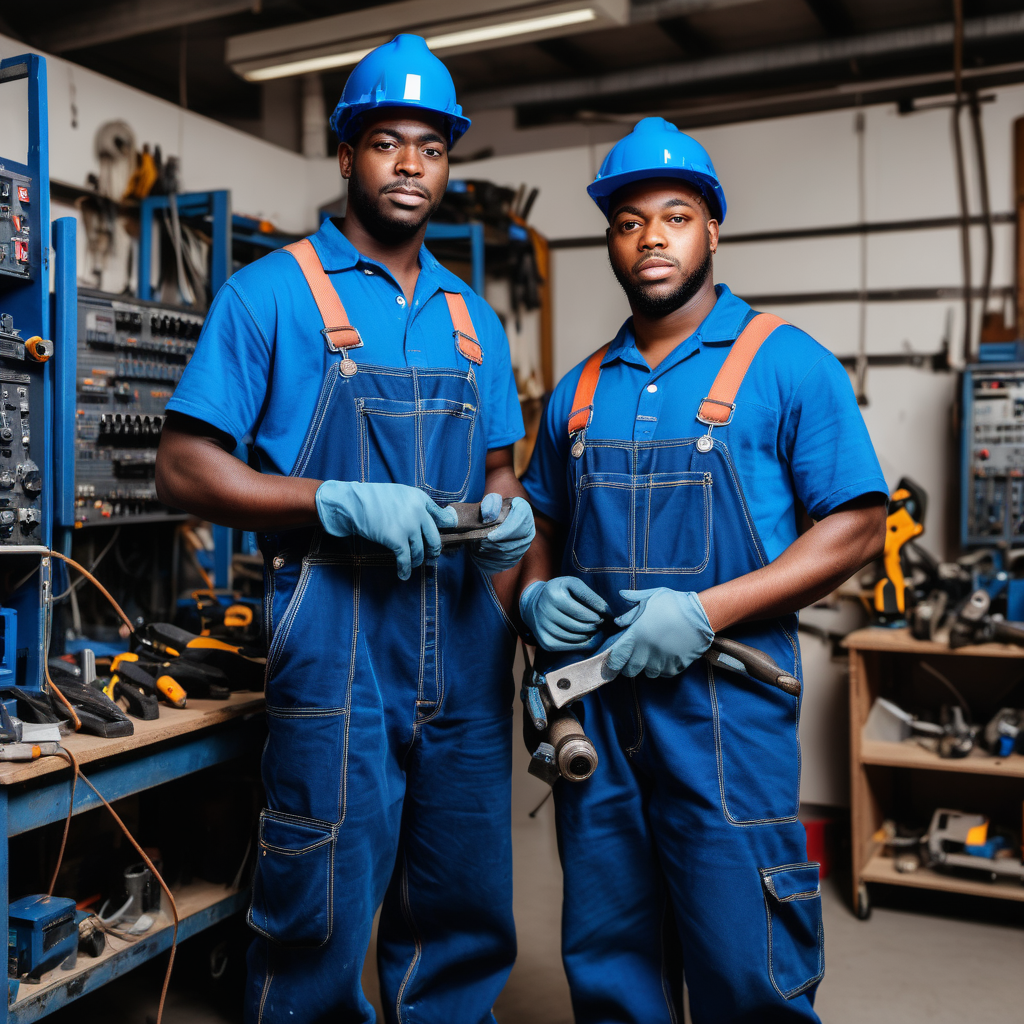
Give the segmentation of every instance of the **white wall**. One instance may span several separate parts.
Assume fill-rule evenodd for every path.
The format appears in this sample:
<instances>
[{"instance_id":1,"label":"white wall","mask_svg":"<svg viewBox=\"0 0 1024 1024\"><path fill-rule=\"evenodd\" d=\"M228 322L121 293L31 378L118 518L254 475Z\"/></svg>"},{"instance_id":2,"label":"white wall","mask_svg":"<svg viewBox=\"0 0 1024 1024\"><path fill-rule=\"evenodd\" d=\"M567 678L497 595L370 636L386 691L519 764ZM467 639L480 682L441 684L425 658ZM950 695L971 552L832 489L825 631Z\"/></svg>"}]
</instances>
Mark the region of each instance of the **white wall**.
<instances>
[{"instance_id":1,"label":"white wall","mask_svg":"<svg viewBox=\"0 0 1024 1024\"><path fill-rule=\"evenodd\" d=\"M47 55L50 170L52 179L84 187L89 174L100 172L94 144L97 130L109 121L124 120L133 130L138 145L160 146L163 155L179 158L181 191L231 190L233 211L268 220L286 231L307 232L317 228L316 208L341 193L340 178L334 160L312 160L58 58ZM24 162L27 142L26 82L3 84L0 111L0 155ZM119 232L116 253L103 277L103 287L117 292L125 285L129 239ZM79 220L79 267L87 268L86 241L79 213L73 208L55 204L53 217L75 215ZM0 35L0 59L34 51L24 44ZM85 276L84 283L96 283Z\"/></svg>"}]
</instances>

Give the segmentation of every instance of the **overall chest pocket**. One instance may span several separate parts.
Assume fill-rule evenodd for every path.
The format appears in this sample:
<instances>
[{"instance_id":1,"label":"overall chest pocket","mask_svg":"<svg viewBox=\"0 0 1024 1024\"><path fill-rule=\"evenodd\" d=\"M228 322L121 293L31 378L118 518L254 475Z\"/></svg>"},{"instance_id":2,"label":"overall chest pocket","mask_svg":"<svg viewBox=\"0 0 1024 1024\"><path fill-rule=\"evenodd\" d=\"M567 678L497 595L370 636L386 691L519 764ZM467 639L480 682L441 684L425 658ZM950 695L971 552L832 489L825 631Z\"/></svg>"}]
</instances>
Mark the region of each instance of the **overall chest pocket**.
<instances>
[{"instance_id":1,"label":"overall chest pocket","mask_svg":"<svg viewBox=\"0 0 1024 1024\"><path fill-rule=\"evenodd\" d=\"M706 568L710 554L710 535L712 519L712 473L687 471L651 474L638 479L646 506L638 517L643 524L642 548L638 540L638 547L642 552L642 569L668 573L698 573Z\"/></svg>"},{"instance_id":2,"label":"overall chest pocket","mask_svg":"<svg viewBox=\"0 0 1024 1024\"><path fill-rule=\"evenodd\" d=\"M408 401L380 398L362 398L358 400L361 479L366 482L395 482L423 488L437 501L454 501L464 497L471 471L473 438L478 410L474 404L441 398L433 398Z\"/></svg>"},{"instance_id":3,"label":"overall chest pocket","mask_svg":"<svg viewBox=\"0 0 1024 1024\"><path fill-rule=\"evenodd\" d=\"M621 572L654 571L668 573L699 573L707 566L710 552L710 532L712 509L712 475L708 472L681 471L636 476L620 473L585 474L580 480L571 539L573 560L577 569L587 572Z\"/></svg>"}]
</instances>

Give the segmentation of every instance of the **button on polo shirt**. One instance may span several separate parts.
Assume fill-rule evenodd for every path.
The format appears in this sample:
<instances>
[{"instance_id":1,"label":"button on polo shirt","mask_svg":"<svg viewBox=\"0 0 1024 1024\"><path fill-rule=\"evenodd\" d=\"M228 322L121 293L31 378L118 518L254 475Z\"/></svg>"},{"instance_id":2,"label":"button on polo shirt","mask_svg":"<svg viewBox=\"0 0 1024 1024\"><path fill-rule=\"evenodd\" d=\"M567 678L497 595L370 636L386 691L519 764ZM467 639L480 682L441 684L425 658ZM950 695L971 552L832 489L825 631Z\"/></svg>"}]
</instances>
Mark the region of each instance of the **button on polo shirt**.
<instances>
[{"instance_id":1,"label":"button on polo shirt","mask_svg":"<svg viewBox=\"0 0 1024 1024\"><path fill-rule=\"evenodd\" d=\"M712 438L727 445L753 519L769 558L775 558L796 539L796 501L817 519L844 503L867 493L888 491L846 372L832 354L799 329L786 325L773 332L754 358L738 394L732 423L714 428ZM696 420L696 412L743 327L755 313L724 285L717 285L715 305L698 328L652 370L635 345L631 318L622 326L603 359L588 438L638 443L702 435L707 428ZM571 521L575 496L568 492L566 467L571 457L567 426L583 362L558 383L545 411L534 453L523 483L536 509L567 527Z\"/></svg>"},{"instance_id":2,"label":"button on polo shirt","mask_svg":"<svg viewBox=\"0 0 1024 1024\"><path fill-rule=\"evenodd\" d=\"M324 325L309 288L293 256L280 249L238 271L215 297L196 350L166 408L207 422L239 441L250 436L260 467L268 473L289 474L309 426L331 356L320 332ZM523 437L523 424L511 365L508 340L495 313L471 288L440 265L424 246L420 251L420 273L410 302L385 266L360 254L330 219L310 238L324 267L338 291L352 325L359 331L364 346L347 350L354 362L395 367L455 367L473 371L482 397L477 437L490 449L503 447ZM465 298L484 355L483 364L477 367L457 353L445 291L459 291Z\"/></svg>"}]
</instances>

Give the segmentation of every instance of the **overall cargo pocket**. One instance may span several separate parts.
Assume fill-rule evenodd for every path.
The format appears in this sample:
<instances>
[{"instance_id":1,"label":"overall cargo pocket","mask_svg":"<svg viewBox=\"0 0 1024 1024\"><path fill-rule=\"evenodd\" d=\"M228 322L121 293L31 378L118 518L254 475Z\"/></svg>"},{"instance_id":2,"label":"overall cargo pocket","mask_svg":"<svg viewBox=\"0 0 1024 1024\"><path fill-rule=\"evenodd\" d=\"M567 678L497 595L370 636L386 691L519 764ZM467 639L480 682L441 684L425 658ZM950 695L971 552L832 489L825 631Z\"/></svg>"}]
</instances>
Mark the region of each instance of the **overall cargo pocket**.
<instances>
[{"instance_id":1,"label":"overall cargo pocket","mask_svg":"<svg viewBox=\"0 0 1024 1024\"><path fill-rule=\"evenodd\" d=\"M707 670L714 723L714 735L723 813L730 824L742 826L796 819L799 810L800 752L798 727L799 698L738 673L708 665ZM743 638L754 646L765 646Z\"/></svg>"},{"instance_id":2,"label":"overall cargo pocket","mask_svg":"<svg viewBox=\"0 0 1024 1024\"><path fill-rule=\"evenodd\" d=\"M760 869L768 922L768 970L773 985L784 998L791 999L817 985L824 975L824 949L818 864L811 862Z\"/></svg>"},{"instance_id":3,"label":"overall cargo pocket","mask_svg":"<svg viewBox=\"0 0 1024 1024\"><path fill-rule=\"evenodd\" d=\"M264 936L284 946L312 948L323 945L331 936L333 912L333 877L336 836L333 826L279 812L263 810L259 822L259 854L253 881L252 900L248 916L249 927Z\"/></svg>"}]
</instances>

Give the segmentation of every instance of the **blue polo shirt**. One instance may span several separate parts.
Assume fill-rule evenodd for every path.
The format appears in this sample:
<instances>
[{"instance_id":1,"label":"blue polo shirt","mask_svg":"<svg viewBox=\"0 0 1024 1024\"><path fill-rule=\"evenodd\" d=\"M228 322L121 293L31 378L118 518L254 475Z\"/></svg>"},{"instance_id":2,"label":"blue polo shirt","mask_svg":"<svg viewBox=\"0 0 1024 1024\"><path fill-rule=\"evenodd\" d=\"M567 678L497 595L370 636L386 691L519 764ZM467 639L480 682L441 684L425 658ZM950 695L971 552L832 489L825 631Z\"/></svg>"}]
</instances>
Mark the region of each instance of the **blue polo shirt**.
<instances>
[{"instance_id":1,"label":"blue polo shirt","mask_svg":"<svg viewBox=\"0 0 1024 1024\"><path fill-rule=\"evenodd\" d=\"M739 390L732 423L714 428L713 436L728 446L756 527L769 559L776 557L797 538L796 504L799 500L813 518L821 518L845 502L870 492L889 493L847 374L835 356L802 331L789 325L775 329L757 353ZM700 326L652 371L636 347L631 318L622 326L603 359L589 438L642 441L698 436L707 430L695 417L734 341L755 312L724 285L717 285L717 302ZM580 363L559 382L547 405L534 453L523 483L535 508L566 527L572 516L566 469L570 446L567 425L584 363Z\"/></svg>"},{"instance_id":2,"label":"blue polo shirt","mask_svg":"<svg viewBox=\"0 0 1024 1024\"><path fill-rule=\"evenodd\" d=\"M239 270L216 295L194 353L166 407L213 425L239 442L247 438L263 472L288 475L294 465L313 414L330 356L320 332L323 322L311 292L294 257L280 249ZM451 318L443 291L459 291L465 298L483 354L483 364L474 368L481 397L481 426L488 450L507 446L523 436L524 428L510 361L509 343L496 313L466 284L442 266L424 247L420 251L420 273L410 302L384 265L361 255L329 219L311 240L364 344L348 353L357 363L399 367L458 367Z\"/></svg>"}]
</instances>

